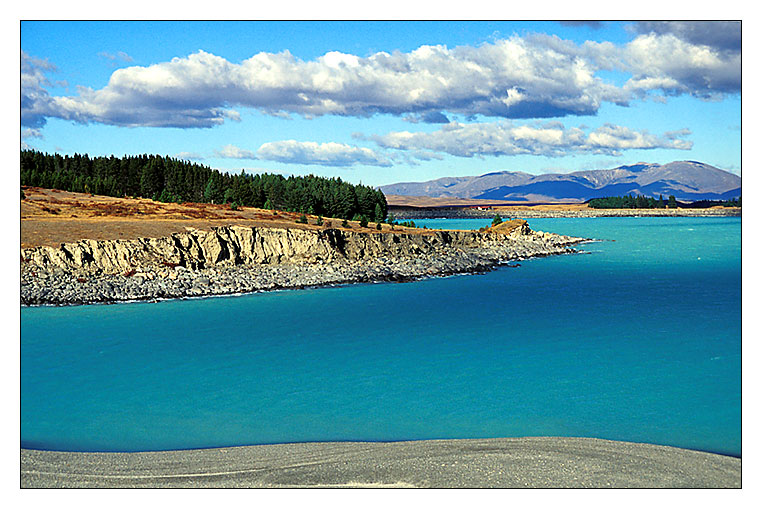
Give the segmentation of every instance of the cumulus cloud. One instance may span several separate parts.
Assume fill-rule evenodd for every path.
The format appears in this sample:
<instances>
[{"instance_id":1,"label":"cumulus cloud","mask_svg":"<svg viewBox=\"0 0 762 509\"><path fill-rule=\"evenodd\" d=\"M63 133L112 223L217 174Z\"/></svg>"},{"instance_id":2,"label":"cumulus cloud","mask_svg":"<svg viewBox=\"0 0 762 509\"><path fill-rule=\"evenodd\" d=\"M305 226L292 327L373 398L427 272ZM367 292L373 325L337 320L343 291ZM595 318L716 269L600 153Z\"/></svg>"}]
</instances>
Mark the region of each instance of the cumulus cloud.
<instances>
[{"instance_id":1,"label":"cumulus cloud","mask_svg":"<svg viewBox=\"0 0 762 509\"><path fill-rule=\"evenodd\" d=\"M34 150L35 148L26 141L31 138L39 138L37 139L43 138L40 129L22 129L20 134L21 134L20 146L21 150Z\"/></svg>"},{"instance_id":2,"label":"cumulus cloud","mask_svg":"<svg viewBox=\"0 0 762 509\"><path fill-rule=\"evenodd\" d=\"M96 122L121 126L210 127L224 122L227 110L235 106L255 108L270 115L299 114L308 118L327 114L366 117L379 113L410 115L423 122L445 122L444 111L458 114L524 118L591 114L596 112L602 101L619 101L623 92L593 76L596 70L573 54L563 54L550 47L517 37L476 47L464 46L451 49L444 46L423 46L411 52L377 53L365 58L332 51L312 61L301 61L289 53L260 53L238 64L204 51L145 67L134 66L115 70L106 87L99 90L81 88L77 96L51 98L49 115L79 122Z\"/></svg>"},{"instance_id":3,"label":"cumulus cloud","mask_svg":"<svg viewBox=\"0 0 762 509\"><path fill-rule=\"evenodd\" d=\"M443 124L450 123L450 120L443 113L439 112L432 111L421 114L414 114L403 117L403 121L404 120L411 123L426 123Z\"/></svg>"},{"instance_id":4,"label":"cumulus cloud","mask_svg":"<svg viewBox=\"0 0 762 509\"><path fill-rule=\"evenodd\" d=\"M370 137L380 146L389 149L445 153L460 157L516 155L534 155L556 157L577 153L590 153L617 156L624 150L665 148L687 150L692 147L692 142L682 139L691 133L687 130L674 131L657 136L644 131L633 130L626 127L606 124L592 131L578 127L566 128L559 122L530 125L517 125L509 121L490 123L463 124L456 122L443 126L440 130L426 133L396 132Z\"/></svg>"},{"instance_id":5,"label":"cumulus cloud","mask_svg":"<svg viewBox=\"0 0 762 509\"><path fill-rule=\"evenodd\" d=\"M221 158L244 159L256 159L258 158L256 153L248 150L242 149L231 144L228 144L221 149L215 151L215 156Z\"/></svg>"},{"instance_id":6,"label":"cumulus cloud","mask_svg":"<svg viewBox=\"0 0 762 509\"><path fill-rule=\"evenodd\" d=\"M26 141L32 138L42 139L44 137L39 129L35 128L33 129L27 128L25 129L21 129L20 135L21 139L21 150L32 150L36 149Z\"/></svg>"},{"instance_id":7,"label":"cumulus cloud","mask_svg":"<svg viewBox=\"0 0 762 509\"><path fill-rule=\"evenodd\" d=\"M41 138L43 137L41 132L40 129L22 129L21 132L21 139L36 138Z\"/></svg>"},{"instance_id":8,"label":"cumulus cloud","mask_svg":"<svg viewBox=\"0 0 762 509\"><path fill-rule=\"evenodd\" d=\"M302 142L294 140L286 140L266 143L261 146L257 152L257 156L261 159L289 163L311 165L336 166L344 167L358 165L383 166L381 167L391 166L391 161L368 148L352 146L333 142L328 143Z\"/></svg>"},{"instance_id":9,"label":"cumulus cloud","mask_svg":"<svg viewBox=\"0 0 762 509\"><path fill-rule=\"evenodd\" d=\"M133 67L118 70L113 73L107 86L99 91L84 87L78 87L79 95L75 97L59 96L50 96L45 88L51 84L44 75L56 68L47 62L30 56L22 51L21 84L22 95L21 100L22 125L30 127L40 127L45 124L46 118L53 117L85 124L92 122L128 127L146 126L151 127L210 127L221 124L227 119L240 121L240 114L227 107L219 91L217 97L209 97L202 88L196 89L193 79L201 79L198 73L208 75L221 71L212 66L197 63L190 68L176 67L173 62L145 68ZM174 70L167 72L162 71L164 64ZM185 76L172 74L186 72ZM215 107L209 103L221 104Z\"/></svg>"},{"instance_id":10,"label":"cumulus cloud","mask_svg":"<svg viewBox=\"0 0 762 509\"><path fill-rule=\"evenodd\" d=\"M55 111L48 106L52 99L46 89L51 83L47 77L48 73L56 71L56 66L46 60L35 58L22 51L21 56L21 126L33 128L40 128L45 126L47 116L56 116Z\"/></svg>"},{"instance_id":11,"label":"cumulus cloud","mask_svg":"<svg viewBox=\"0 0 762 509\"><path fill-rule=\"evenodd\" d=\"M672 34L660 35L650 33L638 37L627 45L623 58L632 78L624 85L625 89L642 96L651 91L660 91L666 95L677 95L688 94L704 99L721 99L725 94L741 93L741 52L720 51L706 45L699 45L688 42Z\"/></svg>"},{"instance_id":12,"label":"cumulus cloud","mask_svg":"<svg viewBox=\"0 0 762 509\"><path fill-rule=\"evenodd\" d=\"M723 25L638 25L644 32L625 45L590 41L580 44L541 34L515 36L475 46L422 46L410 52L380 52L364 57L332 51L310 61L300 60L289 52L259 53L237 64L204 51L148 66L133 66L114 70L107 85L99 90L80 87L76 96L50 97L45 90L45 63L22 55L22 118L29 127L39 127L50 116L82 123L95 122L117 126L212 127L241 117L233 108L253 108L269 115L286 117L294 114L309 118L325 115L367 117L377 114L399 115L412 122L447 123L452 115L534 119L596 114L604 102L627 105L629 101L656 93L664 95L688 94L712 100L740 90L740 46L736 51L733 37L710 39L712 27L727 28ZM600 70L618 70L632 76L625 86L618 86L598 76Z\"/></svg>"},{"instance_id":13,"label":"cumulus cloud","mask_svg":"<svg viewBox=\"0 0 762 509\"><path fill-rule=\"evenodd\" d=\"M737 21L644 21L635 24L635 30L642 34L652 34L661 35L670 34L686 42L696 45L705 45L720 50L736 52L741 50L741 23Z\"/></svg>"}]
</instances>

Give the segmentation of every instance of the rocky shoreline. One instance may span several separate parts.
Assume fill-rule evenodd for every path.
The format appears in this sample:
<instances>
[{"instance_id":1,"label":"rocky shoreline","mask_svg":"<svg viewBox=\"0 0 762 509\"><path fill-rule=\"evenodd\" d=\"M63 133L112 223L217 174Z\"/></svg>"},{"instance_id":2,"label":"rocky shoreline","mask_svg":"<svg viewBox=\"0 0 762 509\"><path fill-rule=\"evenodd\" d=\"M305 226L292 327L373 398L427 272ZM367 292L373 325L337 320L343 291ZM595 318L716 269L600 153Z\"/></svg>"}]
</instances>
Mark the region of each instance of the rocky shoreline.
<instances>
[{"instance_id":1,"label":"rocky shoreline","mask_svg":"<svg viewBox=\"0 0 762 509\"><path fill-rule=\"evenodd\" d=\"M521 226L508 232L446 231L436 230L418 233L369 233L335 229L309 230L231 226L202 230L192 230L157 239L97 241L88 240L63 244L59 248L39 247L21 250L21 305L71 305L198 297L382 281L407 281L427 277L490 271L503 263L535 257L578 252L570 246L591 240L533 231L523 221Z\"/></svg>"}]
</instances>

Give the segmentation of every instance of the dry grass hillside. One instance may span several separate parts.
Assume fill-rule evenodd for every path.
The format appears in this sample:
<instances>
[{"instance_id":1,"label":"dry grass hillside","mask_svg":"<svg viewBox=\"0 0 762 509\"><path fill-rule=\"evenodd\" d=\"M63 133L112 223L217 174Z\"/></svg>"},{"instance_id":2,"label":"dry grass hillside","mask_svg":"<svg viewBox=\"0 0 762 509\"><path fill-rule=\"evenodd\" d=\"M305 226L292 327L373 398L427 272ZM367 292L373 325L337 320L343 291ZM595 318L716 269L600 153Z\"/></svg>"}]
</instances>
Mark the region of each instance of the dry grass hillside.
<instances>
[{"instance_id":1,"label":"dry grass hillside","mask_svg":"<svg viewBox=\"0 0 762 509\"><path fill-rule=\"evenodd\" d=\"M489 227L488 231L495 233L499 233L509 235L515 230L528 225L527 221L522 219L512 219L514 220L505 221L497 225Z\"/></svg>"},{"instance_id":2,"label":"dry grass hillside","mask_svg":"<svg viewBox=\"0 0 762 509\"><path fill-rule=\"evenodd\" d=\"M180 204L155 202L149 199L135 198L117 198L31 187L22 187L25 197L20 204L21 248L45 245L54 246L83 239L106 240L146 237L161 237L190 228L207 229L214 226L235 225L265 227L280 227L310 229L341 228L342 219L323 218L323 226L316 226L317 216L307 215L308 225L297 222L302 214L245 207L234 211L227 205L187 203ZM351 230L377 233L376 223L369 223L368 228L361 228L357 221L348 221ZM396 225L394 231L425 233L425 230L408 228ZM390 225L382 223L382 231L390 231Z\"/></svg>"}]
</instances>

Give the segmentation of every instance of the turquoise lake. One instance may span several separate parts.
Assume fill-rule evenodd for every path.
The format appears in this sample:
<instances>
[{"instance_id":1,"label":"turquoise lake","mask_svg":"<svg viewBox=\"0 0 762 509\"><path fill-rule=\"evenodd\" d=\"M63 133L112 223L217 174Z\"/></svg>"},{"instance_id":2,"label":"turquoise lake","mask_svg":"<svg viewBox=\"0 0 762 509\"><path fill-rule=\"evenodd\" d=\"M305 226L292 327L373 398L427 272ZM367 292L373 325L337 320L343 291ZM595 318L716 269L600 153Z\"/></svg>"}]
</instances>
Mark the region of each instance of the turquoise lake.
<instances>
[{"instance_id":1,"label":"turquoise lake","mask_svg":"<svg viewBox=\"0 0 762 509\"><path fill-rule=\"evenodd\" d=\"M380 283L190 300L69 307L21 308L21 447L74 451L145 451L307 441L365 441L532 436L578 436L655 443L741 456L741 218L593 218L529 220L532 229L606 240L579 247L587 253L521 261L518 268L505 267L485 274L434 278L408 283ZM422 220L415 224L436 228L479 228L489 220Z\"/></svg>"}]
</instances>

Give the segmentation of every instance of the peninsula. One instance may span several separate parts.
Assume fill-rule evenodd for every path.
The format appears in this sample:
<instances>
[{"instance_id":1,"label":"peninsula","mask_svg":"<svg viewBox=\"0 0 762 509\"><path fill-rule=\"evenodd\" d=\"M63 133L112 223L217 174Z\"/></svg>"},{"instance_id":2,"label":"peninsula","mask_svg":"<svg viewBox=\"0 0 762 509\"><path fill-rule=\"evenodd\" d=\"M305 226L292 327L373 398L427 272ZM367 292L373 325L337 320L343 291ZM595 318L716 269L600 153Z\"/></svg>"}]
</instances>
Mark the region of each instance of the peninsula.
<instances>
[{"instance_id":1,"label":"peninsula","mask_svg":"<svg viewBox=\"0 0 762 509\"><path fill-rule=\"evenodd\" d=\"M576 252L571 246L589 239L532 231L525 220L511 220L482 231L432 230L389 224L324 218L312 215L224 205L159 203L149 199L126 199L27 187L22 202L21 303L25 305L64 305L207 296L376 281L405 281L426 277L488 271L504 263L528 258Z\"/></svg>"}]
</instances>

